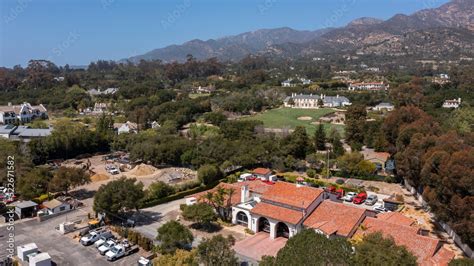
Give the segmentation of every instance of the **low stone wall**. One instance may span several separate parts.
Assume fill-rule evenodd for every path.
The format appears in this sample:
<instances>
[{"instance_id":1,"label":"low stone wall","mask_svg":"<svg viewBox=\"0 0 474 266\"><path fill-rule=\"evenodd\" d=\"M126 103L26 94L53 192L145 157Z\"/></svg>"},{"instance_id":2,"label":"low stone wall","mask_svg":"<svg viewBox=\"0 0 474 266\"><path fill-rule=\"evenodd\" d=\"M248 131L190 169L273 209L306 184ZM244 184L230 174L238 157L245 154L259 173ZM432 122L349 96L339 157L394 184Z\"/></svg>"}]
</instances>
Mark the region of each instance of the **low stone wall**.
<instances>
[{"instance_id":1,"label":"low stone wall","mask_svg":"<svg viewBox=\"0 0 474 266\"><path fill-rule=\"evenodd\" d=\"M55 214L49 215L47 215L37 216L37 220L40 222L46 221L47 220L61 215L72 211L76 209L68 209L70 210L66 210Z\"/></svg>"}]
</instances>

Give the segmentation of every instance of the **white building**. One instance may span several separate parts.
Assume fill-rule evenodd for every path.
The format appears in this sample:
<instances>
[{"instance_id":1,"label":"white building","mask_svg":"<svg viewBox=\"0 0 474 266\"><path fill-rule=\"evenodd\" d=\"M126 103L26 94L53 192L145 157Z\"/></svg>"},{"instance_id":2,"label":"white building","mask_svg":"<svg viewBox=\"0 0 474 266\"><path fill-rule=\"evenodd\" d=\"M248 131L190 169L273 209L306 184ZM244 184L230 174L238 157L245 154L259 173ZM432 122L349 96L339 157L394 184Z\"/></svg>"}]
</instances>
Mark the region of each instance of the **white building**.
<instances>
[{"instance_id":1,"label":"white building","mask_svg":"<svg viewBox=\"0 0 474 266\"><path fill-rule=\"evenodd\" d=\"M235 191L231 198L232 206L232 223L245 226L254 232L263 232L268 233L269 238L274 239L278 237L288 238L293 236L303 229L303 222L324 199L324 192L322 189L284 182L274 182L255 180L253 181L247 181L230 184L221 183L220 186L226 189L232 188ZM202 192L197 194L189 196L187 202L191 203L199 201L206 192Z\"/></svg>"},{"instance_id":2,"label":"white building","mask_svg":"<svg viewBox=\"0 0 474 266\"><path fill-rule=\"evenodd\" d=\"M42 203L45 208L40 211L46 215L50 215L57 214L59 213L68 211L72 209L72 205L67 202L65 202L55 199Z\"/></svg>"},{"instance_id":3,"label":"white building","mask_svg":"<svg viewBox=\"0 0 474 266\"><path fill-rule=\"evenodd\" d=\"M461 103L461 98L457 98L459 99L445 100L442 106L444 108L459 108L459 107Z\"/></svg>"},{"instance_id":4,"label":"white building","mask_svg":"<svg viewBox=\"0 0 474 266\"><path fill-rule=\"evenodd\" d=\"M352 83L350 84L348 89L351 91L359 90L378 91L386 90L390 87L382 82L362 82L360 83Z\"/></svg>"},{"instance_id":5,"label":"white building","mask_svg":"<svg viewBox=\"0 0 474 266\"><path fill-rule=\"evenodd\" d=\"M380 103L372 108L375 111L382 111L384 110L389 111L393 111L395 109L394 105L390 104L392 103L387 103L383 102L381 103Z\"/></svg>"},{"instance_id":6,"label":"white building","mask_svg":"<svg viewBox=\"0 0 474 266\"><path fill-rule=\"evenodd\" d=\"M94 104L93 112L99 114L108 112L110 105L109 103L99 102L98 102Z\"/></svg>"},{"instance_id":7,"label":"white building","mask_svg":"<svg viewBox=\"0 0 474 266\"><path fill-rule=\"evenodd\" d=\"M295 87L298 85L309 85L313 82L311 80L304 78L299 77L297 78L291 78L284 81L281 84L282 87Z\"/></svg>"},{"instance_id":8,"label":"white building","mask_svg":"<svg viewBox=\"0 0 474 266\"><path fill-rule=\"evenodd\" d=\"M87 91L89 95L93 96L102 95L112 95L116 93L119 89L117 88L108 88L104 90L101 90L100 88L98 89L91 89Z\"/></svg>"},{"instance_id":9,"label":"white building","mask_svg":"<svg viewBox=\"0 0 474 266\"><path fill-rule=\"evenodd\" d=\"M301 108L316 109L322 107L326 107L330 108L337 107L342 107L347 106L352 104L346 97L337 95L335 96L327 96L323 94L319 95L314 94L299 94L293 93L292 96L285 97L284 104L285 107L297 108ZM322 106L319 105L322 104Z\"/></svg>"},{"instance_id":10,"label":"white building","mask_svg":"<svg viewBox=\"0 0 474 266\"><path fill-rule=\"evenodd\" d=\"M138 131L138 125L135 123L128 121L125 123L114 123L114 128L117 132L118 134L129 133L137 133Z\"/></svg>"},{"instance_id":11,"label":"white building","mask_svg":"<svg viewBox=\"0 0 474 266\"><path fill-rule=\"evenodd\" d=\"M28 123L36 119L47 119L48 117L47 111L45 107L41 104L36 106L32 106L31 104L25 102L20 105L13 105L10 103L6 106L0 106L0 124Z\"/></svg>"}]
</instances>

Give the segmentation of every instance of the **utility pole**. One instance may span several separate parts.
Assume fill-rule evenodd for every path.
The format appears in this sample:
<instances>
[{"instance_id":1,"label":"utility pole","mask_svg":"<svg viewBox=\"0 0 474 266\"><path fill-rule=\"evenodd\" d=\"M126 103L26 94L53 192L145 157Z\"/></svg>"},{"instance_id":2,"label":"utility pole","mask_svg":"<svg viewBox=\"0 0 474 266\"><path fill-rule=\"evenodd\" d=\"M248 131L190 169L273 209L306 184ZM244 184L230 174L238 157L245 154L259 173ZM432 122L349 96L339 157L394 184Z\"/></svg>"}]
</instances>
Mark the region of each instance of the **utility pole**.
<instances>
[{"instance_id":1,"label":"utility pole","mask_svg":"<svg viewBox=\"0 0 474 266\"><path fill-rule=\"evenodd\" d=\"M329 148L327 148L327 179L329 179Z\"/></svg>"}]
</instances>

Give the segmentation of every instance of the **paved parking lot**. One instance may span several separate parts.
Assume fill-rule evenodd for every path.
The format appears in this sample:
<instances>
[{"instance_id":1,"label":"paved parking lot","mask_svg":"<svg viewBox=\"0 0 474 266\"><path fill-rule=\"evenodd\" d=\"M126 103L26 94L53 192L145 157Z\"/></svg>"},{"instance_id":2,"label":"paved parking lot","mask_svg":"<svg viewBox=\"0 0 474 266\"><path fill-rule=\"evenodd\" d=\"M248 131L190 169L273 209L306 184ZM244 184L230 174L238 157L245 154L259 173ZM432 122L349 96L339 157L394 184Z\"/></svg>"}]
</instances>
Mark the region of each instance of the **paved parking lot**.
<instances>
[{"instance_id":1,"label":"paved parking lot","mask_svg":"<svg viewBox=\"0 0 474 266\"><path fill-rule=\"evenodd\" d=\"M370 210L373 210L374 206L375 205L369 206L370 205L365 205L365 202L361 204L355 204L351 202L349 202L343 201L343 204L349 205L355 207L362 208ZM383 199L390 197L389 195L381 194L372 192L368 192L368 195L372 195L373 194L377 195L378 199L378 202L375 204L382 203L383 203Z\"/></svg>"},{"instance_id":2,"label":"paved parking lot","mask_svg":"<svg viewBox=\"0 0 474 266\"><path fill-rule=\"evenodd\" d=\"M136 265L139 255L135 254L122 258L115 262L108 262L105 257L101 256L93 246L84 247L78 241L73 239L70 235L62 235L54 229L58 224L65 221L67 216L63 215L40 223L36 220L32 220L15 224L15 243L17 246L33 242L37 244L38 248L41 252L48 252L52 258L53 262L57 265L109 265ZM2 259L7 255L6 250L8 234L9 232L4 225L0 229L0 258ZM82 215L81 210L77 210L68 213L68 217L77 217Z\"/></svg>"}]
</instances>

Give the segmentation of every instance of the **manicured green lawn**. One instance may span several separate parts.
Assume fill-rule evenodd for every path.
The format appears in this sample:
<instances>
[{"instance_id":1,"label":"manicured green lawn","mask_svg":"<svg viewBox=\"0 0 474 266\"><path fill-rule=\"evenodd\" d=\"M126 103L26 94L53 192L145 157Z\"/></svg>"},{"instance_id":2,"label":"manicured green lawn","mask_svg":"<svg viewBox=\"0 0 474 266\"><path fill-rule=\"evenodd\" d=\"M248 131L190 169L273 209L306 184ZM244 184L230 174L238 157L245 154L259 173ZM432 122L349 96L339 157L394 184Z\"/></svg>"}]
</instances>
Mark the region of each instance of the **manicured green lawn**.
<instances>
[{"instance_id":1,"label":"manicured green lawn","mask_svg":"<svg viewBox=\"0 0 474 266\"><path fill-rule=\"evenodd\" d=\"M305 126L308 133L313 134L317 126L310 123L318 121L319 118L328 114L336 112L335 110L330 108L316 109L307 109L285 108L279 108L266 111L253 116L242 118L248 120L259 120L263 122L266 128L288 128L293 129L298 126ZM332 127L336 128L342 135L344 131L344 125L338 125L324 124L327 131ZM299 117L311 117L311 120L298 120Z\"/></svg>"}]
</instances>

